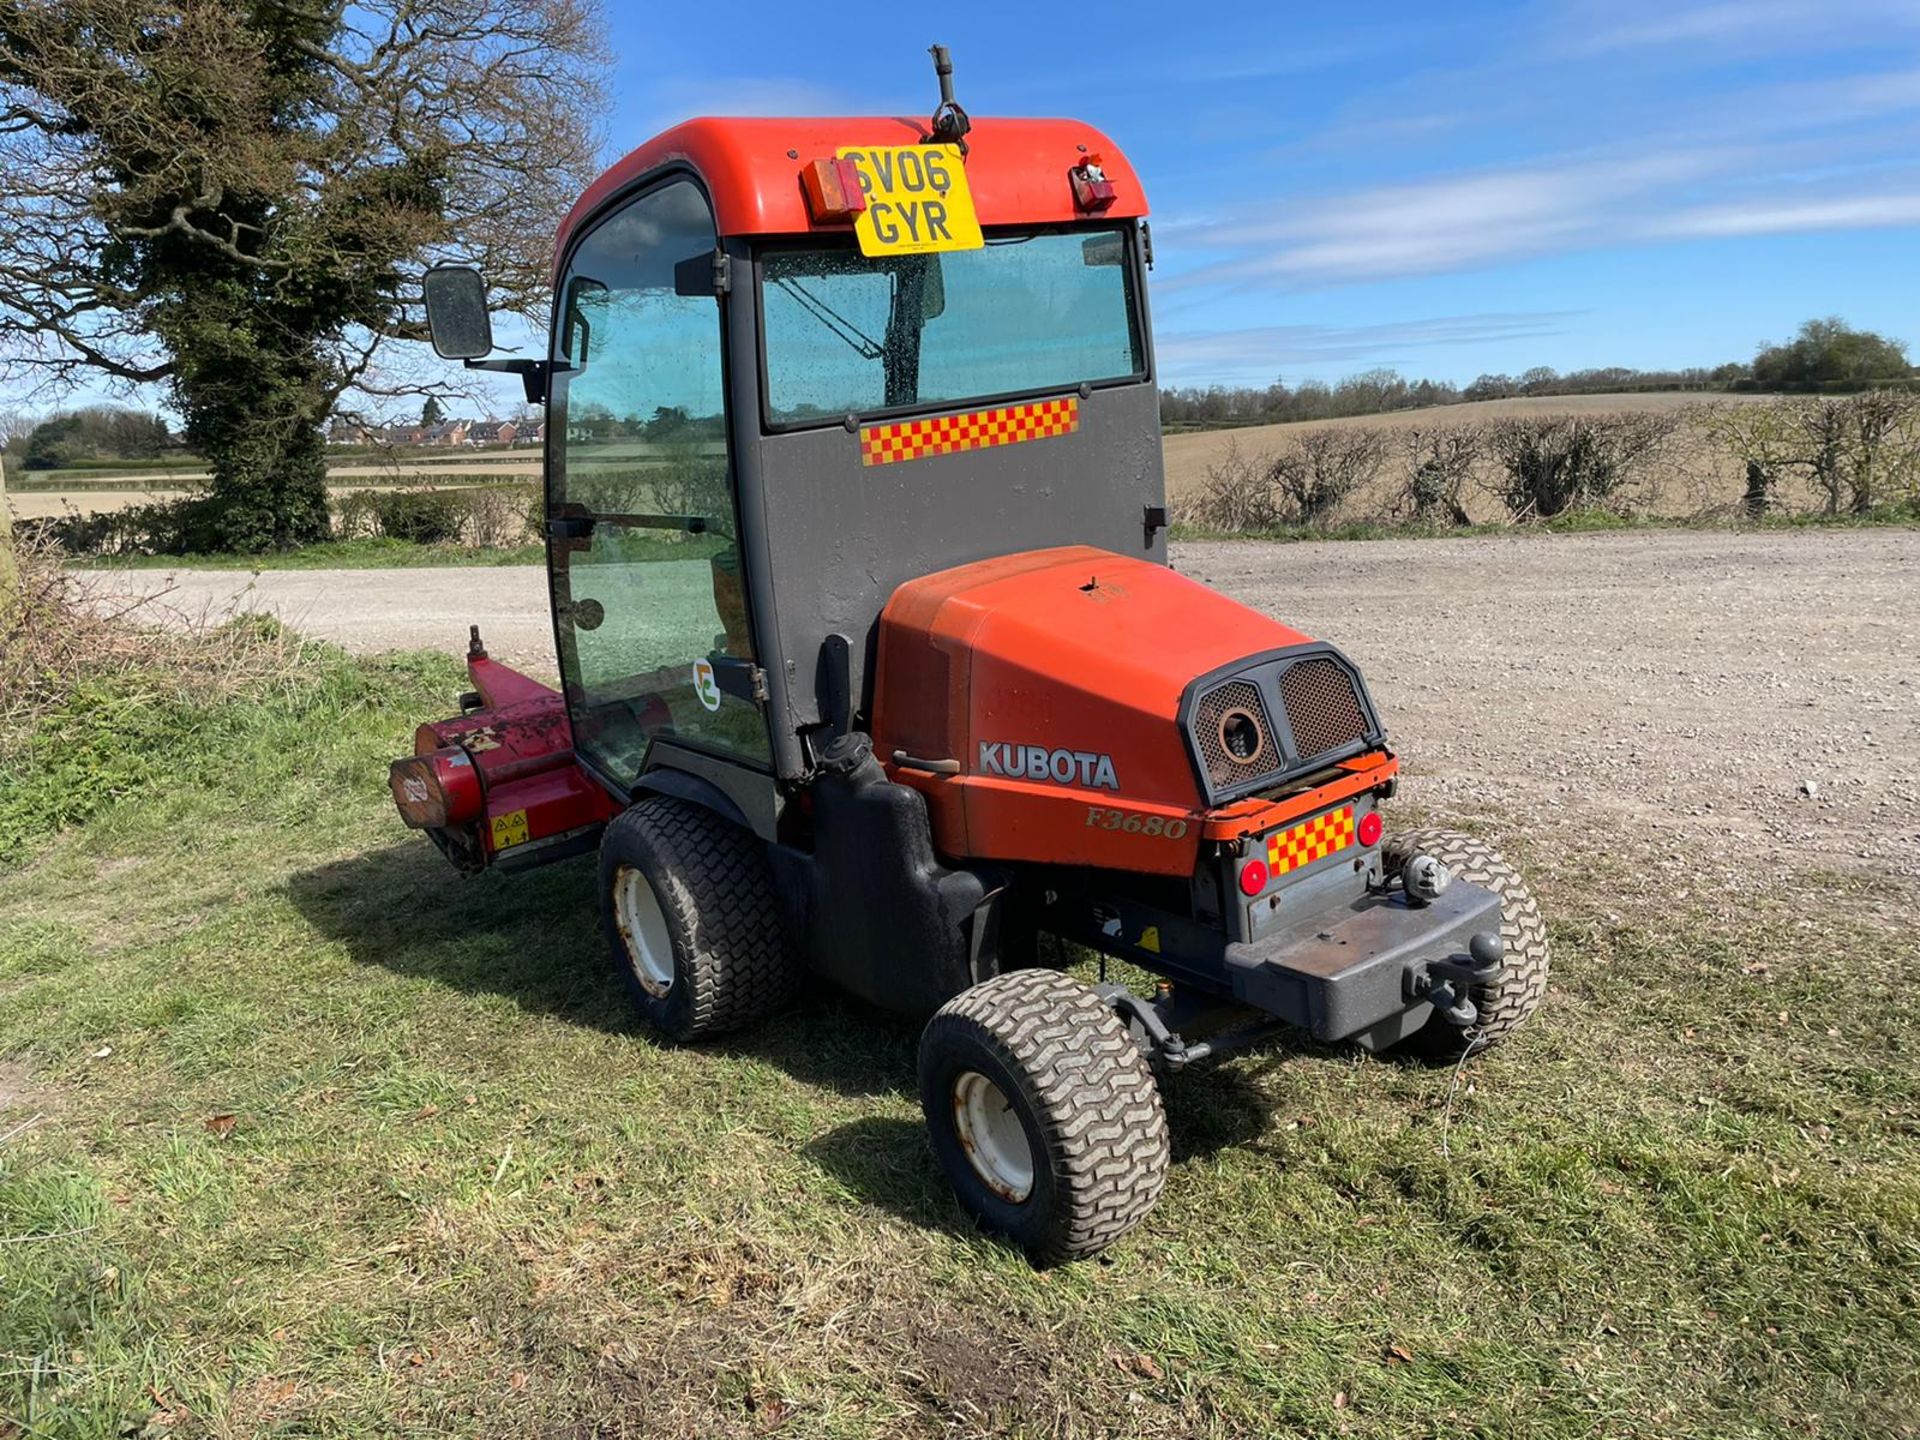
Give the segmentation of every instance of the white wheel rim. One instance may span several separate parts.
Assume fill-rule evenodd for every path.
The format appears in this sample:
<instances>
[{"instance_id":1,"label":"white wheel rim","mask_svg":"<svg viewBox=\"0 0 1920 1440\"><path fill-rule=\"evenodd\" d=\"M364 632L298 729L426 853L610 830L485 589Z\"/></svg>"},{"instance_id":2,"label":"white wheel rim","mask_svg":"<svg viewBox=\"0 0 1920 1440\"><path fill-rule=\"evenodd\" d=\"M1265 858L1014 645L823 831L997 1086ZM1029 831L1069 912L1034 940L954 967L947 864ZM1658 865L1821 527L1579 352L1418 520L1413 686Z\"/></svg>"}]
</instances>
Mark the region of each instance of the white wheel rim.
<instances>
[{"instance_id":1,"label":"white wheel rim","mask_svg":"<svg viewBox=\"0 0 1920 1440\"><path fill-rule=\"evenodd\" d=\"M672 947L664 913L649 881L637 868L621 865L614 879L615 918L626 949L628 963L645 992L656 998L665 998L674 986L675 968Z\"/></svg>"},{"instance_id":2,"label":"white wheel rim","mask_svg":"<svg viewBox=\"0 0 1920 1440\"><path fill-rule=\"evenodd\" d=\"M955 1124L961 1147L978 1176L994 1193L1013 1203L1023 1203L1032 1192L1034 1177L1033 1155L1021 1117L995 1082L979 1072L967 1071L958 1076L953 1084L952 1099Z\"/></svg>"}]
</instances>

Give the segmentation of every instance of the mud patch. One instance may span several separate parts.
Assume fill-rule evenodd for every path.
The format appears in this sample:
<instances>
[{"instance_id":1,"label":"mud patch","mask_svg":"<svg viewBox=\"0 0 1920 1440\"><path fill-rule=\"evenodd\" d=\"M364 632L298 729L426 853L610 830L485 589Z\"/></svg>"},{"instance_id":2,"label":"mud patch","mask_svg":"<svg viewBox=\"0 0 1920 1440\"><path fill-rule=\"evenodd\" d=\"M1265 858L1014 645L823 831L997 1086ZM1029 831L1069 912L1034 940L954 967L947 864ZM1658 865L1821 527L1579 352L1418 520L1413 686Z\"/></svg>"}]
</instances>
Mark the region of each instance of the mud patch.
<instances>
[{"instance_id":1,"label":"mud patch","mask_svg":"<svg viewBox=\"0 0 1920 1440\"><path fill-rule=\"evenodd\" d=\"M901 1378L917 1387L945 1421L965 1427L1035 1421L1056 1410L1056 1379L1053 1358L1022 1343L1017 1335L998 1331L955 1315L921 1315L905 1323L897 1341L908 1354L902 1357Z\"/></svg>"},{"instance_id":2,"label":"mud patch","mask_svg":"<svg viewBox=\"0 0 1920 1440\"><path fill-rule=\"evenodd\" d=\"M695 1306L676 1311L666 1325L654 1325L651 1335L611 1342L601 1350L598 1367L604 1384L584 1408L589 1412L571 1435L612 1436L636 1429L645 1434L705 1440L762 1434L781 1426L797 1407L794 1400L766 1380L767 1361L783 1346L779 1316L760 1306L728 1306L720 1310Z\"/></svg>"},{"instance_id":3,"label":"mud patch","mask_svg":"<svg viewBox=\"0 0 1920 1440\"><path fill-rule=\"evenodd\" d=\"M20 1063L0 1061L0 1132L10 1129L27 1115L44 1112L51 1108L48 1093L31 1082L27 1068Z\"/></svg>"}]
</instances>

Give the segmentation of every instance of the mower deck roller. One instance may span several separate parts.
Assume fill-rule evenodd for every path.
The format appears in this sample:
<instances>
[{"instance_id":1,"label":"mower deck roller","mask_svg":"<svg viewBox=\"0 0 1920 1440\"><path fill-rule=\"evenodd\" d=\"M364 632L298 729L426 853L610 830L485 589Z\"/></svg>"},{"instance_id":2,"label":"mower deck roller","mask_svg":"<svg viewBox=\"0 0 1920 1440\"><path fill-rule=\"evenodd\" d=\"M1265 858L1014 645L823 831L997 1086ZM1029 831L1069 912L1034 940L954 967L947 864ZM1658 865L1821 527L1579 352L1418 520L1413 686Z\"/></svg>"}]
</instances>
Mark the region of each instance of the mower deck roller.
<instances>
[{"instance_id":1,"label":"mower deck roller","mask_svg":"<svg viewBox=\"0 0 1920 1440\"><path fill-rule=\"evenodd\" d=\"M1507 1034L1540 1000L1548 965L1544 927L1523 882L1488 847L1441 831L1388 836L1381 812L1399 769L1362 674L1339 650L1180 577L1168 567L1156 380L1144 282L1152 257L1141 182L1111 140L1077 121L969 119L948 92L928 125L895 118L694 120L641 145L587 190L558 235L553 330L541 359L490 360L483 280L454 266L429 276L428 315L442 355L516 373L546 407L545 518L559 689L494 662L475 633L460 715L421 727L390 779L399 811L465 871L526 868L597 848L607 942L645 1018L681 1041L754 1022L821 981L927 1023L919 1070L934 1152L967 1210L1045 1263L1091 1254L1148 1215L1168 1172L1167 1126L1154 1079L1293 1025L1322 1040L1457 1051ZM1040 968L1045 933L1136 964L1162 978L1150 996Z\"/></svg>"}]
</instances>

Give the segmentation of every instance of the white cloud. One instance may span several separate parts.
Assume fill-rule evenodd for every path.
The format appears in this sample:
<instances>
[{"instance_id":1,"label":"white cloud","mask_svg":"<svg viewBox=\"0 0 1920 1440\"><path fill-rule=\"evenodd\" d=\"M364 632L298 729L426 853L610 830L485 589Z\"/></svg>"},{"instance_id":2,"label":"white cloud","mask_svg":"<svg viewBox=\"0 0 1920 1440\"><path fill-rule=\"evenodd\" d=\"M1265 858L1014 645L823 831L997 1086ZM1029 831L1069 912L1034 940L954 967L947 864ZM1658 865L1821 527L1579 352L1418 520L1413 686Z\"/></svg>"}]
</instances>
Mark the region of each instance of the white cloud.
<instances>
[{"instance_id":1,"label":"white cloud","mask_svg":"<svg viewBox=\"0 0 1920 1440\"><path fill-rule=\"evenodd\" d=\"M1270 377L1282 366L1322 366L1344 362L1391 364L1407 351L1549 337L1565 333L1566 323L1583 312L1573 311L1472 314L1357 326L1286 325L1217 330L1162 331L1156 335L1156 348L1163 371L1170 376L1196 375L1214 378Z\"/></svg>"},{"instance_id":2,"label":"white cloud","mask_svg":"<svg viewBox=\"0 0 1920 1440\"><path fill-rule=\"evenodd\" d=\"M1796 202L1760 201L1699 208L1678 212L1648 226L1648 234L1681 237L1720 237L1920 225L1920 193L1893 193L1809 200Z\"/></svg>"},{"instance_id":3,"label":"white cloud","mask_svg":"<svg viewBox=\"0 0 1920 1440\"><path fill-rule=\"evenodd\" d=\"M1920 69L1908 68L1837 80L1791 82L1748 93L1754 119L1743 137L1702 126L1685 133L1618 133L1610 150L1541 155L1512 165L1404 182L1256 202L1231 213L1175 217L1161 225L1167 259L1202 262L1164 282L1168 291L1315 287L1469 270L1578 250L1741 235L1919 225L1914 198L1920 191L1920 166L1909 112L1920 110Z\"/></svg>"},{"instance_id":4,"label":"white cloud","mask_svg":"<svg viewBox=\"0 0 1920 1440\"><path fill-rule=\"evenodd\" d=\"M1719 0L1706 4L1640 3L1623 5L1616 0L1570 7L1557 26L1561 54L1596 56L1632 51L1670 51L1689 58L1705 52L1720 60L1738 55L1791 52L1804 46L1810 36L1826 49L1847 38L1883 37L1887 30L1920 26L1920 9L1908 0Z\"/></svg>"},{"instance_id":5,"label":"white cloud","mask_svg":"<svg viewBox=\"0 0 1920 1440\"><path fill-rule=\"evenodd\" d=\"M1625 158L1591 158L1477 173L1290 202L1246 217L1174 227L1185 247L1239 251L1238 258L1173 278L1170 287L1255 281L1314 284L1450 271L1595 242L1623 210L1663 190L1694 183L1731 163L1728 152L1709 150Z\"/></svg>"}]
</instances>

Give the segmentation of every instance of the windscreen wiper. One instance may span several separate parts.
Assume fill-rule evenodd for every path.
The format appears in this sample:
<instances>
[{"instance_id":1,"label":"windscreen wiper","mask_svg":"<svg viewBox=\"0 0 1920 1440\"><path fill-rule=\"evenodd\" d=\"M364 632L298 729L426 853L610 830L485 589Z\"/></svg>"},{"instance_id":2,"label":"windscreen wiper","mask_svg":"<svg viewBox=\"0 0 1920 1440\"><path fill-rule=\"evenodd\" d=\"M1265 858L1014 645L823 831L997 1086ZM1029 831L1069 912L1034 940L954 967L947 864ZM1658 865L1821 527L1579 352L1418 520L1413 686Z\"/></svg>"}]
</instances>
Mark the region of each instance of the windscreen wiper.
<instances>
[{"instance_id":1,"label":"windscreen wiper","mask_svg":"<svg viewBox=\"0 0 1920 1440\"><path fill-rule=\"evenodd\" d=\"M879 360L885 355L885 348L810 292L792 277L774 277L772 282L795 299L799 305L864 359Z\"/></svg>"}]
</instances>

